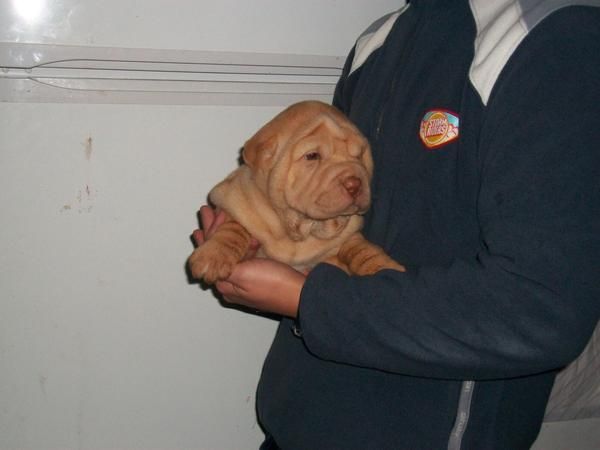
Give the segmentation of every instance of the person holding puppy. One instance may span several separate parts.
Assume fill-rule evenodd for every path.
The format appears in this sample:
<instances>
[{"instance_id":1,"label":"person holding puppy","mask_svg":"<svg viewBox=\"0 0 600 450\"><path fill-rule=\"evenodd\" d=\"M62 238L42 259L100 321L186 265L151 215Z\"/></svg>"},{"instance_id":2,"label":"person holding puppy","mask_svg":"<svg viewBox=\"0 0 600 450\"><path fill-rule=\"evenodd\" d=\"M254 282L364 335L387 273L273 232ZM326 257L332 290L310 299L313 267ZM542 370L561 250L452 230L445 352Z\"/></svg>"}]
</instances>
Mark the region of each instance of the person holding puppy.
<instances>
[{"instance_id":1,"label":"person holding puppy","mask_svg":"<svg viewBox=\"0 0 600 450\"><path fill-rule=\"evenodd\" d=\"M583 349L600 316L600 185L597 178L600 165L600 9L597 2L456 1L414 0L402 9L379 20L360 37L349 56L334 97L334 104L349 116L371 143L375 169L372 185L372 206L365 219L364 235L406 267L406 273L387 269L370 276L351 276L330 264L320 264L306 275L274 261L252 257L237 265L229 278L215 284L226 300L283 316L264 366L257 394L257 413L267 435L263 449L306 450L529 449L538 433L555 374ZM201 208L203 231L194 233L199 244L217 228L224 218L208 207Z\"/></svg>"}]
</instances>

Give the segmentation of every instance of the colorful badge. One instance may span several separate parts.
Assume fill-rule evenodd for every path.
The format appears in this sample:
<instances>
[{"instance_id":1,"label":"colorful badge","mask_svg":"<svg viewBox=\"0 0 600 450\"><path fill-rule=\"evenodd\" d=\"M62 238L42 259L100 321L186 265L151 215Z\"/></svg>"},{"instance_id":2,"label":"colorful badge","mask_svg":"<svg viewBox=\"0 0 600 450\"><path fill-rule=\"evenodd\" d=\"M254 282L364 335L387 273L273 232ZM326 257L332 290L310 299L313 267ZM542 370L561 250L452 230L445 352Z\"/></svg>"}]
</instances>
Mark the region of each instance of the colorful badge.
<instances>
[{"instance_id":1,"label":"colorful badge","mask_svg":"<svg viewBox=\"0 0 600 450\"><path fill-rule=\"evenodd\" d=\"M458 138L459 134L459 117L448 110L429 110L423 117L420 128L420 137L422 141L428 149L436 149Z\"/></svg>"}]
</instances>

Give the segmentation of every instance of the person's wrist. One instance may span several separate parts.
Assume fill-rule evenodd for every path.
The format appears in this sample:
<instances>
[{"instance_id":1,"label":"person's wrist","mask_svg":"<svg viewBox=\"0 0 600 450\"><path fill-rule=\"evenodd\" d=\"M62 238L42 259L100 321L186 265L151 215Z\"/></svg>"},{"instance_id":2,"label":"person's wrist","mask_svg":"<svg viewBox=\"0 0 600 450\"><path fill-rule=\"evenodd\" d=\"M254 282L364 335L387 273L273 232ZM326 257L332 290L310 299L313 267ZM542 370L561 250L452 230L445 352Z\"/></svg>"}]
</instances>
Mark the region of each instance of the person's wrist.
<instances>
[{"instance_id":1,"label":"person's wrist","mask_svg":"<svg viewBox=\"0 0 600 450\"><path fill-rule=\"evenodd\" d=\"M287 292L285 298L289 299L286 303L285 311L282 314L288 317L295 318L299 315L298 314L301 292L306 278L303 274L299 272L295 272L293 276L291 276L287 279L286 288Z\"/></svg>"}]
</instances>

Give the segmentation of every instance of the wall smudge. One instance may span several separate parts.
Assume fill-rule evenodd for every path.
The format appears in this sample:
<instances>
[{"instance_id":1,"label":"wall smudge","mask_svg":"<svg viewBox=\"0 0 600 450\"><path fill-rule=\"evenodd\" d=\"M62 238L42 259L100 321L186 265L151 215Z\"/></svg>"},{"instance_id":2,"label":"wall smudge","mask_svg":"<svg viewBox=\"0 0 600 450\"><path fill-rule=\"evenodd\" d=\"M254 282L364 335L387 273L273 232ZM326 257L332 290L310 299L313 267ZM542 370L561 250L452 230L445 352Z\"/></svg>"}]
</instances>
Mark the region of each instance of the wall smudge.
<instances>
[{"instance_id":1,"label":"wall smudge","mask_svg":"<svg viewBox=\"0 0 600 450\"><path fill-rule=\"evenodd\" d=\"M84 151L85 157L87 161L90 161L92 156L93 150L93 140L91 135L89 135L82 144L84 147Z\"/></svg>"}]
</instances>

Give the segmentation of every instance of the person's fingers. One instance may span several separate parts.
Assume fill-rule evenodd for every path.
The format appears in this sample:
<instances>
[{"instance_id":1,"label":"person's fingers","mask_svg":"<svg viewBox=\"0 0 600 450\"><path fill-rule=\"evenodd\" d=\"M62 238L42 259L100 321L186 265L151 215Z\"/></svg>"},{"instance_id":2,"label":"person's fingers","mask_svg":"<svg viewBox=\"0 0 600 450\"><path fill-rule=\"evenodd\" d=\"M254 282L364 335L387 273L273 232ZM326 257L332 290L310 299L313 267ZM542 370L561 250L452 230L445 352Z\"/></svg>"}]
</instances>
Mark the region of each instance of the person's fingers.
<instances>
[{"instance_id":1,"label":"person's fingers","mask_svg":"<svg viewBox=\"0 0 600 450\"><path fill-rule=\"evenodd\" d=\"M209 239L219 227L225 222L227 217L224 211L218 209L213 209L209 206L205 206L200 209L200 215L201 219L202 227L205 233L205 238Z\"/></svg>"},{"instance_id":2,"label":"person's fingers","mask_svg":"<svg viewBox=\"0 0 600 450\"><path fill-rule=\"evenodd\" d=\"M221 225L226 221L226 216L225 212L217 208L217 209L214 210L214 220L211 225L210 230L209 230L211 234Z\"/></svg>"},{"instance_id":3,"label":"person's fingers","mask_svg":"<svg viewBox=\"0 0 600 450\"><path fill-rule=\"evenodd\" d=\"M215 210L207 205L203 205L199 211L200 220L202 229L206 231L210 228L215 219Z\"/></svg>"},{"instance_id":4,"label":"person's fingers","mask_svg":"<svg viewBox=\"0 0 600 450\"><path fill-rule=\"evenodd\" d=\"M250 244L248 249L242 260L245 261L253 258L256 257L256 256L261 245L260 244L255 238L251 238Z\"/></svg>"},{"instance_id":5,"label":"person's fingers","mask_svg":"<svg viewBox=\"0 0 600 450\"><path fill-rule=\"evenodd\" d=\"M218 228L221 225L226 221L227 217L226 213L218 208L214 209L207 205L202 205L199 210L199 214L201 226L201 230L194 231L193 238L197 245L201 244L211 237ZM243 259L245 260L250 259L256 256L257 252L260 247L260 243L256 239L252 238L250 242L249 250Z\"/></svg>"},{"instance_id":6,"label":"person's fingers","mask_svg":"<svg viewBox=\"0 0 600 450\"><path fill-rule=\"evenodd\" d=\"M193 239L197 247L201 245L205 242L205 238L204 233L202 230L198 229L193 231L192 236Z\"/></svg>"}]
</instances>

